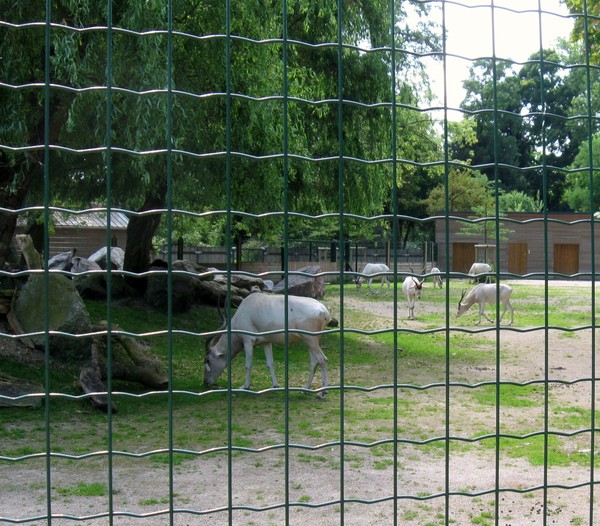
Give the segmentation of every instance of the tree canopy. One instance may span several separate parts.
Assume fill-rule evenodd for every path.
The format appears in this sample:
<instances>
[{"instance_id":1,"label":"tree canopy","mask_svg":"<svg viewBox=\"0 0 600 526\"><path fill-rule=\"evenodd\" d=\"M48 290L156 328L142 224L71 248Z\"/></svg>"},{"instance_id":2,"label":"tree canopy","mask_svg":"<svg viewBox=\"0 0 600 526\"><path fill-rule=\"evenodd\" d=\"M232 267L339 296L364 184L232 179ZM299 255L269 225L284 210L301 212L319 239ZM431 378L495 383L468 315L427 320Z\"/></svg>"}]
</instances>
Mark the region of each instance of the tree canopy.
<instances>
[{"instance_id":1,"label":"tree canopy","mask_svg":"<svg viewBox=\"0 0 600 526\"><path fill-rule=\"evenodd\" d=\"M77 2L54 0L49 7L53 26L44 25L44 7L32 2L1 9L9 25L0 26L0 75L4 100L0 113L6 128L2 143L2 198L8 210L40 203L46 172L50 180L50 204L80 207L106 203L140 212L164 209L169 204L193 214L226 207L254 214L286 209L313 215L338 209L341 194L346 211L369 216L391 208L393 156L428 161L438 147L433 138L433 122L407 107L419 100L417 87L406 81L392 83L392 64L408 78L408 71L419 67L411 53L398 53L391 61L391 28L398 24L394 34L398 48L427 50L438 38L427 21L416 30L400 25L407 13L398 8L396 24L391 22L387 4L377 0L343 5L341 38L345 47L339 49L337 5L300 1L290 5L285 27L277 2L233 3L229 15L221 2L184 1L173 4L171 41L167 29L166 3L124 1L113 7L110 41L106 5L88 0ZM142 270L160 215L144 214L131 217L126 267L134 271ZM0 260L5 259L16 215L0 214ZM392 153L390 103L396 98L405 105L396 110L404 139ZM277 221L258 222L238 218L242 230L270 231ZM399 167L397 183L401 188L418 170L407 164ZM51 110L50 137L44 137L44 103ZM44 50L47 29L51 50ZM47 66L50 84L44 89ZM345 177L341 188L340 167Z\"/></svg>"},{"instance_id":2,"label":"tree canopy","mask_svg":"<svg viewBox=\"0 0 600 526\"><path fill-rule=\"evenodd\" d=\"M91 1L51 0L47 26L45 8L37 3L0 1L4 22L0 27L0 130L0 195L5 213L0 214L0 264L7 256L18 215L6 212L42 203L44 191L49 190L48 205L78 208L109 205L132 210L125 268L143 271L162 214L150 212L170 208L186 211L173 217L173 233L195 232L189 242L222 242L226 223L221 215L201 215L228 208L236 212L232 226L241 235L276 239L283 231L282 210L311 216L341 211L366 218L392 212L418 218L443 210L478 206L486 199L485 184L492 181L504 207L536 208L541 200L548 210L582 208L585 160L599 128L595 116L600 98L598 70L583 67L597 57L596 19L577 16L572 41L534 53L524 65L493 58L474 61L466 83L465 118L459 123L450 123L449 164L444 166L444 143L432 112L422 111L431 98L422 56L441 50L441 33L428 15L430 3L399 4L392 22L388 2L378 0L344 3L340 14L335 3L293 2L284 18L279 3L268 0L232 3L228 14L222 2L174 1L171 27L165 2L128 0L113 4L110 25L106 5ZM336 223L314 230L309 217L288 222L294 234L325 232L345 236ZM391 225L347 220L352 232L386 231ZM580 0L565 1L574 14L585 7ZM599 1L586 2L588 14L598 14ZM415 223L400 224L404 241ZM267 214L258 221L251 214Z\"/></svg>"}]
</instances>

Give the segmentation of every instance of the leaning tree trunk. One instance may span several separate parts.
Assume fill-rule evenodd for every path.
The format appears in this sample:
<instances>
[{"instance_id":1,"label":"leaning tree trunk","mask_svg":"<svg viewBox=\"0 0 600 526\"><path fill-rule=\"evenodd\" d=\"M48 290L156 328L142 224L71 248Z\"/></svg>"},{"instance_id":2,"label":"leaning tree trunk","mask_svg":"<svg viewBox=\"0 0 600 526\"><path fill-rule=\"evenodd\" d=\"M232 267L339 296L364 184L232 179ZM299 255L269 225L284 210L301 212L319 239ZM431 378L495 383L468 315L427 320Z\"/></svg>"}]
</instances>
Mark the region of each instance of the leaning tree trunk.
<instances>
[{"instance_id":1,"label":"leaning tree trunk","mask_svg":"<svg viewBox=\"0 0 600 526\"><path fill-rule=\"evenodd\" d=\"M160 212L155 214L138 216L132 216L129 221L127 228L127 237L124 262L124 270L133 273L141 273L147 271L150 263L150 255L152 248L152 241L154 234L160 223L161 216ZM166 181L161 181L157 188L153 191L149 191L146 196L145 201L139 211L140 212L164 208L166 200ZM127 283L141 293L145 292L146 284L146 279L138 278L133 278L127 275L126 279Z\"/></svg>"}]
</instances>

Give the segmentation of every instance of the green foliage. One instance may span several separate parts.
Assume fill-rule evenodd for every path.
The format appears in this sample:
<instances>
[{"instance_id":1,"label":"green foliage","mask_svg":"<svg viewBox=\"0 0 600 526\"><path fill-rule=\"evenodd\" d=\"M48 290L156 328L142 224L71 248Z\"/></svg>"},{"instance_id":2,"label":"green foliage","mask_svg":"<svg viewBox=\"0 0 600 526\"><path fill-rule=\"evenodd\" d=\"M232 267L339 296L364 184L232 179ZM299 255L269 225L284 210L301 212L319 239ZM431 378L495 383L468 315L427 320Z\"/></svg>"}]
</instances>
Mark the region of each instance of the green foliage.
<instances>
[{"instance_id":1,"label":"green foliage","mask_svg":"<svg viewBox=\"0 0 600 526\"><path fill-rule=\"evenodd\" d=\"M426 201L428 212L433 215L442 211L470 211L483 206L490 202L491 198L490 189L486 176L478 172L468 169L464 169L453 167L449 172L448 176L447 189L445 183L441 183L432 190ZM446 204L446 194L447 196L447 207Z\"/></svg>"},{"instance_id":2,"label":"green foliage","mask_svg":"<svg viewBox=\"0 0 600 526\"><path fill-rule=\"evenodd\" d=\"M501 212L495 212L492 205L489 201L483 205L472 207L474 215L467 218L475 222L466 222L461 225L459 229L460 235L469 236L475 238L476 242L481 242L485 244L491 243L496 243L508 240L508 234L512 233L514 230L507 227L505 222L501 221L505 214Z\"/></svg>"},{"instance_id":3,"label":"green foliage","mask_svg":"<svg viewBox=\"0 0 600 526\"><path fill-rule=\"evenodd\" d=\"M485 59L474 61L470 71L470 78L463 83L467 93L461 107L467 110L480 113L473 117L476 123L477 141L473 148L473 166L482 165L481 171L491 180L499 179L510 189L527 191L531 188L521 171L510 167L528 166L531 162L532 150L526 132L525 122L520 114L522 107L519 82L510 64L503 62L498 63Z\"/></svg>"},{"instance_id":4,"label":"green foliage","mask_svg":"<svg viewBox=\"0 0 600 526\"><path fill-rule=\"evenodd\" d=\"M600 174L595 167L592 172L591 166L596 167L600 166L600 135L597 134L593 136L591 152L589 142L584 142L573 162L568 169L573 171L568 173L565 197L570 207L575 211L581 212L596 211L600 210Z\"/></svg>"},{"instance_id":5,"label":"green foliage","mask_svg":"<svg viewBox=\"0 0 600 526\"><path fill-rule=\"evenodd\" d=\"M391 24L388 5L378 0L343 5L344 44L373 46L371 53L349 48L342 49L343 93L338 93L339 54L335 47L311 47L306 44L337 41L337 5L301 1L289 6L287 60L284 70L281 5L271 2L237 3L231 4L231 40L224 39L226 15L222 2L175 2L172 70L167 70L167 38L166 30L167 16L165 2L123 2L113 10L113 48L107 49L105 4L84 0L79 2L51 1L51 16L62 25L51 29L50 75L54 85L82 90L78 91L51 86L49 94L52 109L51 144L66 145L67 150L50 150L51 202L76 207L105 202L109 197L114 205L139 210L147 201L166 208L166 146L172 146L172 207L197 212L231 208L254 214L286 209L316 215L338 208L341 195L346 212L371 215L390 210L393 184L391 158L395 155L420 162L434 160L438 146L431 121L418 112L398 106L398 127L402 137L397 152L391 152L391 118L389 108L379 105L396 99L407 107L429 97L422 64L407 52L396 57L397 78L415 78L414 84L404 81L392 92L389 51L375 47L389 46ZM0 88L4 103L0 109L0 124L4 143L14 147L38 144L43 140L44 27L37 25L0 28L0 79L11 85L35 84L23 89ZM32 176L40 165L26 153L3 152L12 174L11 191L22 188L31 203L40 203L44 178ZM421 4L412 15L417 22L412 31L396 32L399 46L427 52L436 48L439 39L427 17L429 7ZM175 219L176 228L196 243L211 243L223 234L223 222L183 220ZM2 15L11 23L45 21L44 6L32 2L16 6L7 1ZM409 179L420 196L425 196L429 185L429 171L404 164L398 169L397 186L403 191ZM237 218L240 228L255 236L282 235L282 221L257 223ZM338 129L338 97L364 104L343 104L343 130ZM107 153L102 149L109 144L115 148L110 152L111 180L106 180ZM412 200L398 203L403 211L412 213ZM408 16L403 6L397 10L398 24ZM365 160L344 162L342 182L340 156ZM108 83L107 72L114 90L90 89ZM165 88L170 84L175 89L169 102ZM284 146L290 155L284 163L280 156ZM172 137L165 136L168 122L172 128ZM282 101L285 80L288 98ZM112 127L107 130L109 106ZM223 67L227 51L229 69ZM167 238L163 228L158 238Z\"/></svg>"},{"instance_id":6,"label":"green foliage","mask_svg":"<svg viewBox=\"0 0 600 526\"><path fill-rule=\"evenodd\" d=\"M571 164L585 136L585 127L580 116L589 112L596 106L597 96L591 96L592 108L588 108L586 71L581 68L565 69L564 64L584 61L581 48L563 42L558 50L542 50L533 54L528 62L518 69L508 63L485 60L476 61L470 71L470 77L465 83L467 95L462 105L464 109L480 112L472 118L476 121L477 142L472 150L465 148L458 150L461 160L467 161L464 155L472 153L472 164L483 165L481 169L491 180L497 181L504 192L519 192L529 195L545 193L546 207L550 210L558 210L564 207L565 172L556 168L563 168ZM525 171L524 168L543 165L546 169ZM597 72L591 71L592 78L596 78Z\"/></svg>"},{"instance_id":7,"label":"green foliage","mask_svg":"<svg viewBox=\"0 0 600 526\"><path fill-rule=\"evenodd\" d=\"M586 42L590 50L590 57L591 61L597 63L600 56L600 33L599 29L600 3L598 0L563 0L572 14L588 14L587 19L581 16L576 17L572 35L572 40Z\"/></svg>"},{"instance_id":8,"label":"green foliage","mask_svg":"<svg viewBox=\"0 0 600 526\"><path fill-rule=\"evenodd\" d=\"M499 210L504 213L513 212L529 212L538 213L543 211L543 202L540 198L538 192L536 198L519 191L510 191L512 192L501 193L498 197L498 202Z\"/></svg>"}]
</instances>

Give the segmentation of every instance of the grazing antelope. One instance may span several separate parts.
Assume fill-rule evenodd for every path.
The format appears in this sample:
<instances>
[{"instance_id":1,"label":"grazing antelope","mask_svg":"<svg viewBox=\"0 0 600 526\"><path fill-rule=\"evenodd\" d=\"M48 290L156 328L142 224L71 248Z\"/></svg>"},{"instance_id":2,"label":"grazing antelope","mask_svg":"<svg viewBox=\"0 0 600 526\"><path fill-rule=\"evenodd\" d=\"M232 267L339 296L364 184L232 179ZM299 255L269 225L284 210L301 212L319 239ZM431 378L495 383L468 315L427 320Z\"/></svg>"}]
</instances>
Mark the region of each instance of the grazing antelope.
<instances>
[{"instance_id":1,"label":"grazing antelope","mask_svg":"<svg viewBox=\"0 0 600 526\"><path fill-rule=\"evenodd\" d=\"M461 297L458 304L457 317L459 317L464 313L470 309L472 305L479 304L479 319L476 325L480 325L482 316L484 316L490 323L494 322L484 313L485 303L496 305L497 295L497 287L500 286L499 295L499 300L503 307L499 322L500 323L506 311L510 309L511 319L508 325L512 325L514 318L514 309L510 301L510 297L513 289L508 285L504 284L480 284L476 286L465 296L466 291L463 290Z\"/></svg>"},{"instance_id":2,"label":"grazing antelope","mask_svg":"<svg viewBox=\"0 0 600 526\"><path fill-rule=\"evenodd\" d=\"M242 389L249 389L254 347L263 345L267 366L271 374L273 388L279 387L275 374L272 349L273 344L285 345L285 331L288 330L288 343L302 340L307 344L310 354L310 369L306 390L311 387L317 366L321 367L322 386L327 387L326 357L319 346L320 334L315 334L321 331L331 322L331 316L327 308L320 302L313 298L294 296L288 296L288 313L286 326L284 313L285 297L280 295L269 295L261 293L253 293L246 297L239 306L230 323L231 337L226 334L220 334L206 340L206 351L204 381L209 386L213 385L228 363L228 340L231 340L230 354L232 359L244 350L246 358L246 376ZM224 319L219 331L225 329L228 320ZM318 397L325 395L323 390Z\"/></svg>"},{"instance_id":3,"label":"grazing antelope","mask_svg":"<svg viewBox=\"0 0 600 526\"><path fill-rule=\"evenodd\" d=\"M431 274L435 274L432 276L433 278L434 289L437 285L441 290L443 287L443 280L441 276L441 272L438 267L433 267L431 270Z\"/></svg>"},{"instance_id":4,"label":"grazing antelope","mask_svg":"<svg viewBox=\"0 0 600 526\"><path fill-rule=\"evenodd\" d=\"M469 281L477 282L480 274L484 274L492 272L492 266L486 263L479 263L475 262L477 263L473 263L468 273L471 277ZM489 283L489 276L486 276L485 281Z\"/></svg>"},{"instance_id":5,"label":"grazing antelope","mask_svg":"<svg viewBox=\"0 0 600 526\"><path fill-rule=\"evenodd\" d=\"M366 279L368 289L371 294L378 294L372 290L371 285L373 279L379 276L381 277L381 283L380 290L382 289L385 283L387 283L388 291L390 290L390 283L386 274L391 271L387 265L380 263L367 263L362 271L363 276L358 276L356 280L357 289L360 289L364 279Z\"/></svg>"},{"instance_id":6,"label":"grazing antelope","mask_svg":"<svg viewBox=\"0 0 600 526\"><path fill-rule=\"evenodd\" d=\"M406 296L408 301L408 305L409 311L408 319L414 319L414 311L415 301L421 298L421 294L423 283L424 282L419 280L412 276L407 276L404 281L402 287L403 292Z\"/></svg>"}]
</instances>

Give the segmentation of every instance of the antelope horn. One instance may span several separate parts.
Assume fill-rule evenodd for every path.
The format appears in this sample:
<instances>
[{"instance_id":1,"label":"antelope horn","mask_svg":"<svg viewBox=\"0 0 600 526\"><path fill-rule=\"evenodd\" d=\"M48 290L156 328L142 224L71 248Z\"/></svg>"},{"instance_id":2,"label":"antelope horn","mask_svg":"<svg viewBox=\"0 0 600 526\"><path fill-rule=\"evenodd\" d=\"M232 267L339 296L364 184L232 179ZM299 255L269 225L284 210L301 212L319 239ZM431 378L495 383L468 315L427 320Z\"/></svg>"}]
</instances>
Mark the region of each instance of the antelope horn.
<instances>
[{"instance_id":1,"label":"antelope horn","mask_svg":"<svg viewBox=\"0 0 600 526\"><path fill-rule=\"evenodd\" d=\"M223 326L219 328L222 329L225 327L227 320L226 316L220 305L219 297L218 296L216 304L218 313L223 323ZM225 303L225 300L223 297L223 307Z\"/></svg>"},{"instance_id":2,"label":"antelope horn","mask_svg":"<svg viewBox=\"0 0 600 526\"><path fill-rule=\"evenodd\" d=\"M227 325L227 318L224 312L221 308L220 303L217 297L217 310L221 319L222 323L217 330L221 331L225 329ZM206 349L207 354L210 347L216 344L219 339L221 335L218 334L211 337L207 337L205 343Z\"/></svg>"}]
</instances>

